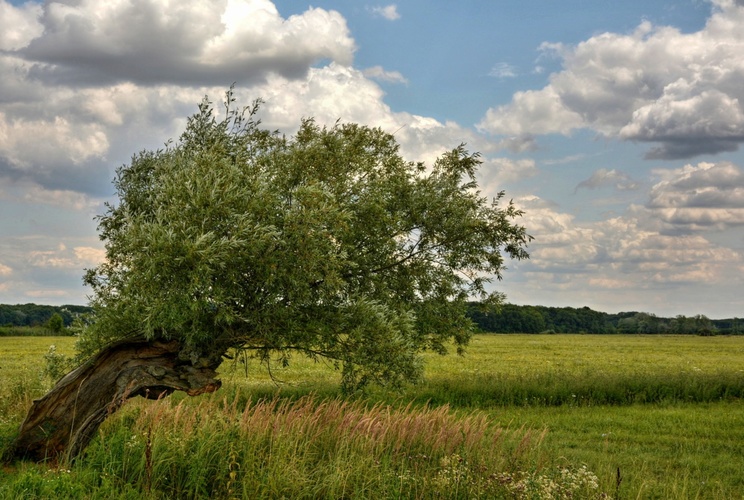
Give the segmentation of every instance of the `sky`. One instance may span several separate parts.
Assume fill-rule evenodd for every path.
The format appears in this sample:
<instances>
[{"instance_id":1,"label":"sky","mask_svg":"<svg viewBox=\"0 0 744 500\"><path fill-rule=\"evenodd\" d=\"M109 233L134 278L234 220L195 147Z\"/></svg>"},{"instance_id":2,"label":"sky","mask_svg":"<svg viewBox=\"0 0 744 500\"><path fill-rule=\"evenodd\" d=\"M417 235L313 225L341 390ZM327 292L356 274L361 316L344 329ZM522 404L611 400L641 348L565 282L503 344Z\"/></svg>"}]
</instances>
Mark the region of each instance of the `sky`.
<instances>
[{"instance_id":1,"label":"sky","mask_svg":"<svg viewBox=\"0 0 744 500\"><path fill-rule=\"evenodd\" d=\"M95 267L105 256L95 218L113 198L113 173L137 152L159 148L178 135L205 94L217 104L233 82L241 105L264 99L260 115L265 127L292 134L305 116L322 123L357 122L393 132L406 159L427 162L462 143L483 155L478 178L484 197L501 191L526 213L519 221L533 237L528 261L508 261L503 280L492 285L514 304L585 307L607 312L642 311L664 316L704 314L711 318L744 317L744 0L522 0L401 0L397 2L266 0L65 0L40 2L0 0L0 303L85 304L90 291L82 285L83 269Z\"/></svg>"}]
</instances>

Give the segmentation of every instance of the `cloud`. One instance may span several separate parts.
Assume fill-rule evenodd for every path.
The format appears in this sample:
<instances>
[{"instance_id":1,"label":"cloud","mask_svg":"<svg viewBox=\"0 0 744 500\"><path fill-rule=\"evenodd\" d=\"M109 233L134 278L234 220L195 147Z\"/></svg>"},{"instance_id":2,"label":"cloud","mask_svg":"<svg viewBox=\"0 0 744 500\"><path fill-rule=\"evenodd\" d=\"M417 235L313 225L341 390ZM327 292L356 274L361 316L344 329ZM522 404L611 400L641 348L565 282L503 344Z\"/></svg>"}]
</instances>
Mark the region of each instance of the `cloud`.
<instances>
[{"instance_id":1,"label":"cloud","mask_svg":"<svg viewBox=\"0 0 744 500\"><path fill-rule=\"evenodd\" d=\"M302 117L313 116L319 124L333 125L336 121L367 124L378 127L395 135L396 140L400 143L403 156L413 161L433 162L439 155L461 143L466 143L471 150L484 152L494 149L493 144L469 128L464 128L453 122L441 122L435 119L405 112L393 112L384 101L384 93L378 84L366 77L362 71L335 63L319 68L312 68L305 80L293 80L275 76L266 84L253 86L249 89L239 89L239 95L261 95L266 102L261 112L262 123L268 128L292 134L298 126Z\"/></svg>"},{"instance_id":2,"label":"cloud","mask_svg":"<svg viewBox=\"0 0 744 500\"><path fill-rule=\"evenodd\" d=\"M504 188L504 184L532 177L538 174L534 159L521 159L515 160L507 158L486 158L480 170L480 174L482 179L479 183L484 191L489 193L494 194L500 191Z\"/></svg>"},{"instance_id":3,"label":"cloud","mask_svg":"<svg viewBox=\"0 0 744 500\"><path fill-rule=\"evenodd\" d=\"M493 150L495 146L471 129L408 113L393 113L384 102L384 92L374 80L405 84L403 74L376 66L360 72L351 66L355 44L340 13L313 8L284 20L269 0L195 1L169 9L164 1L142 0L136 10L131 3L82 1L69 3L48 2L35 11L26 12L3 3L3 8L23 13L44 29L30 31L23 47L0 55L0 183L36 185L51 203L91 203L110 194L110 182L115 167L128 161L134 151L160 148L167 139L177 137L205 93L218 102L228 84L236 80L239 101L247 103L260 96L266 103L261 113L265 126L292 133L302 117L313 116L321 123L333 124L336 120L371 124L396 134L405 155L427 162L462 141L477 151ZM75 202L70 192L82 193Z\"/></svg>"},{"instance_id":4,"label":"cloud","mask_svg":"<svg viewBox=\"0 0 744 500\"><path fill-rule=\"evenodd\" d=\"M95 123L74 123L62 116L55 116L52 120L39 119L33 120L13 119L0 111L0 149L10 164L18 170L24 170L36 164L47 164L55 162L55 157L60 155L73 164L80 164L94 157L102 157L108 149L108 140L102 127Z\"/></svg>"},{"instance_id":5,"label":"cloud","mask_svg":"<svg viewBox=\"0 0 744 500\"><path fill-rule=\"evenodd\" d=\"M29 290L24 293L25 296L33 299L38 301L42 301L47 304L55 299L69 297L69 290L60 289L54 290L44 289L42 290Z\"/></svg>"},{"instance_id":6,"label":"cloud","mask_svg":"<svg viewBox=\"0 0 744 500\"><path fill-rule=\"evenodd\" d=\"M531 272L554 273L570 273L576 277L578 287L588 279L603 280L610 284L619 281L631 282L642 288L650 288L660 284L676 283L688 280L712 285L730 282L737 277L729 276L731 263L744 269L744 256L731 249L713 244L700 234L661 234L644 219L631 212L622 216L593 222L577 222L573 215L560 212L553 206L538 197L530 196L515 200L519 207L525 209L524 223L534 238L529 266Z\"/></svg>"},{"instance_id":7,"label":"cloud","mask_svg":"<svg viewBox=\"0 0 744 500\"><path fill-rule=\"evenodd\" d=\"M719 163L700 163L696 166L690 165L677 169L653 171L662 180L652 187L645 207L661 220L678 228L695 229L717 228L724 229L728 227L744 225L744 173L740 167L728 162Z\"/></svg>"},{"instance_id":8,"label":"cloud","mask_svg":"<svg viewBox=\"0 0 744 500\"><path fill-rule=\"evenodd\" d=\"M314 8L284 20L269 0L202 0L176 4L155 0L143 0L137 3L96 1L30 3L18 7L0 0L0 139L0 182L30 182L49 192L75 191L99 197L108 195L114 168L127 161L132 153L143 148L154 149L181 132L187 117L206 93L218 100L230 83L260 89L269 81L305 80L313 66L322 61L343 66L351 64L355 47L344 18L337 12ZM377 74L391 81L402 77L394 72ZM266 94L254 91L246 102Z\"/></svg>"},{"instance_id":9,"label":"cloud","mask_svg":"<svg viewBox=\"0 0 744 500\"><path fill-rule=\"evenodd\" d=\"M493 77L501 79L509 78L513 78L517 76L516 69L515 67L504 62L501 62L494 65L491 69L488 74Z\"/></svg>"},{"instance_id":10,"label":"cloud","mask_svg":"<svg viewBox=\"0 0 744 500\"><path fill-rule=\"evenodd\" d=\"M97 200L83 193L71 190L49 190L35 184L23 183L13 183L10 196L5 197L15 200L21 200L29 204L41 204L48 205L74 211L91 212L100 207L101 203ZM4 197L2 192L0 194L0 200Z\"/></svg>"},{"instance_id":11,"label":"cloud","mask_svg":"<svg viewBox=\"0 0 744 500\"><path fill-rule=\"evenodd\" d=\"M678 159L703 154L714 154L720 152L737 150L740 142L744 141L744 110L740 107L738 98L730 96L716 89L706 90L696 94L689 87L688 82L680 81L667 87L663 96L654 102L634 111L631 121L619 130L620 138L648 142L661 142L660 146L651 149L646 156L649 159ZM669 87L685 87L678 91Z\"/></svg>"},{"instance_id":12,"label":"cloud","mask_svg":"<svg viewBox=\"0 0 744 500\"><path fill-rule=\"evenodd\" d=\"M195 110L195 105L205 93L203 89L196 89L169 87L142 88L129 84L73 91L63 86L46 86L30 78L18 82L27 84L30 99L5 94L7 101L0 104L0 177L12 182L25 181L37 184L47 190L75 191L96 196L107 196L114 168L129 159L132 153L143 148L159 148L170 137L176 136L183 127L186 116ZM0 89L7 80L8 74L0 72ZM221 89L213 94L219 96L225 89Z\"/></svg>"},{"instance_id":13,"label":"cloud","mask_svg":"<svg viewBox=\"0 0 744 500\"><path fill-rule=\"evenodd\" d=\"M558 205L535 195L515 198L515 204L526 211L521 222L535 239L529 246L530 260L509 264L512 269L506 292L510 300L519 303L534 304L537 296L543 305L569 305L584 304L602 309L650 311L673 315L697 310L694 297L687 292L679 293L680 286L694 286L699 294L723 290L738 290L742 285L741 274L744 270L744 255L733 249L713 243L702 234L663 234L657 229L653 214L646 210L631 210L620 216L598 221L579 222L574 215L562 212ZM732 304L724 304L724 310Z\"/></svg>"},{"instance_id":14,"label":"cloud","mask_svg":"<svg viewBox=\"0 0 744 500\"><path fill-rule=\"evenodd\" d=\"M572 215L557 211L555 205L543 199L533 195L519 197L514 200L518 207L526 211L522 221L528 232L536 239L530 245L530 252L531 256L528 267L533 271L544 272L586 272L588 266L595 264L599 254L599 247L594 240L596 236L591 229L576 224Z\"/></svg>"},{"instance_id":15,"label":"cloud","mask_svg":"<svg viewBox=\"0 0 744 500\"><path fill-rule=\"evenodd\" d=\"M631 280L643 287L650 288L659 285L669 285L681 283L711 285L731 283L734 278L728 275L733 267L744 268L744 260L741 255L732 249L716 245L700 235L666 235L643 230L638 225L638 221L631 219L618 221L617 225L623 225L624 232L611 233L612 225L608 224L606 235L614 245L609 248L608 255L612 262L612 267L626 275L634 275L638 280Z\"/></svg>"},{"instance_id":16,"label":"cloud","mask_svg":"<svg viewBox=\"0 0 744 500\"><path fill-rule=\"evenodd\" d=\"M684 166L680 168L653 170L652 179L634 180L622 172L606 169L597 170L581 186L590 189L631 182L637 184L637 190L646 186L648 199L646 205L631 205L624 213L600 220L582 220L579 215L567 212L560 204L535 195L517 196L514 201L525 213L520 222L535 239L529 244L530 260L510 263L510 281L498 287L515 303L569 306L586 305L604 310L626 311L630 310L651 311L664 315L689 314L701 307L694 297L679 293L680 287L694 287L701 294L735 297L709 309L708 314L731 315L732 305L737 303L744 273L744 255L731 241L741 241L740 228L744 219L744 170L728 161ZM617 293L621 289L633 293Z\"/></svg>"},{"instance_id":17,"label":"cloud","mask_svg":"<svg viewBox=\"0 0 744 500\"><path fill-rule=\"evenodd\" d=\"M537 142L535 137L530 135L522 135L520 136L503 138L496 143L497 144L496 148L500 150L502 149L506 149L513 153L523 153L537 150L538 148Z\"/></svg>"},{"instance_id":18,"label":"cloud","mask_svg":"<svg viewBox=\"0 0 744 500\"><path fill-rule=\"evenodd\" d=\"M403 125L398 119L404 115L395 116L383 101L384 92L376 83L366 78L361 71L340 64L332 63L323 67L310 69L306 78L302 80L289 79L279 76L274 76L264 85L253 86L249 89L241 89L237 91L246 97L250 94L262 96L266 103L261 114L262 121L269 128L276 128L291 133L299 124L299 119L304 116L313 116L320 124L332 124L339 120L346 122L373 123L391 132Z\"/></svg>"},{"instance_id":19,"label":"cloud","mask_svg":"<svg viewBox=\"0 0 744 500\"><path fill-rule=\"evenodd\" d=\"M483 130L494 134L515 136L550 134L569 134L578 128L587 128L607 137L655 144L646 155L651 159L677 159L737 150L744 139L744 88L740 83L744 77L744 59L740 56L744 51L744 4L718 0L703 30L693 33L683 33L673 27L655 26L645 21L629 34L602 33L571 47L560 44L543 44L540 50L562 58L563 70L551 75L549 84L544 89L515 93L510 103L489 109L478 126Z\"/></svg>"},{"instance_id":20,"label":"cloud","mask_svg":"<svg viewBox=\"0 0 744 500\"><path fill-rule=\"evenodd\" d=\"M387 20L394 21L400 19L401 17L397 10L397 4L391 4L386 6L378 6L368 7L368 9L373 15L377 17L381 17Z\"/></svg>"},{"instance_id":21,"label":"cloud","mask_svg":"<svg viewBox=\"0 0 744 500\"><path fill-rule=\"evenodd\" d=\"M514 96L511 104L489 109L484 119L478 124L478 129L495 134L523 137L552 133L570 134L573 130L585 125L581 115L566 107L563 103L559 94L553 89L549 87L540 91L527 91L517 92Z\"/></svg>"},{"instance_id":22,"label":"cloud","mask_svg":"<svg viewBox=\"0 0 744 500\"><path fill-rule=\"evenodd\" d=\"M283 19L272 2L265 0L225 0L218 2L203 0L176 3L148 0L136 2L100 2L93 0L83 0L74 3L46 2L39 20L44 31L14 53L28 63L30 76L45 82L75 86L84 86L132 82L145 85L169 84L192 85L223 85L227 82L247 82L264 81L269 74L279 74L288 78L301 78L316 61L328 59L347 64L352 61L355 46L343 17L336 12L313 8L302 14Z\"/></svg>"},{"instance_id":23,"label":"cloud","mask_svg":"<svg viewBox=\"0 0 744 500\"><path fill-rule=\"evenodd\" d=\"M387 71L380 66L375 66L363 70L363 75L368 78L379 81L391 83L401 83L405 84L409 82L400 72L394 71Z\"/></svg>"},{"instance_id":24,"label":"cloud","mask_svg":"<svg viewBox=\"0 0 744 500\"><path fill-rule=\"evenodd\" d=\"M102 262L105 257L105 252L97 237L75 237L67 235L55 236L38 235L4 237L0 242L0 254L2 258L0 269L4 267L13 271L5 274L0 272L0 303L18 303L32 299L41 301L48 304L85 303L85 291L81 284L81 277L85 268L90 268Z\"/></svg>"},{"instance_id":25,"label":"cloud","mask_svg":"<svg viewBox=\"0 0 744 500\"><path fill-rule=\"evenodd\" d=\"M0 277L12 275L12 268L1 263L0 264Z\"/></svg>"},{"instance_id":26,"label":"cloud","mask_svg":"<svg viewBox=\"0 0 744 500\"><path fill-rule=\"evenodd\" d=\"M76 261L86 267L93 267L98 265L105 261L106 257L106 253L104 249L91 247L85 247L81 246L73 249Z\"/></svg>"},{"instance_id":27,"label":"cloud","mask_svg":"<svg viewBox=\"0 0 744 500\"><path fill-rule=\"evenodd\" d=\"M609 186L619 191L634 190L639 188L640 184L632 179L626 174L613 169L609 170L604 168L596 171L587 179L579 183L576 187L574 191L575 192L582 188L593 189Z\"/></svg>"},{"instance_id":28,"label":"cloud","mask_svg":"<svg viewBox=\"0 0 744 500\"><path fill-rule=\"evenodd\" d=\"M42 34L43 28L39 21L42 11L42 6L36 3L29 2L17 7L9 3L4 0L0 0L0 50L13 50L26 46L33 39Z\"/></svg>"},{"instance_id":29,"label":"cloud","mask_svg":"<svg viewBox=\"0 0 744 500\"><path fill-rule=\"evenodd\" d=\"M572 163L586 158L587 155L583 153L579 153L560 158L543 160L542 164L550 166L551 165L559 165Z\"/></svg>"}]
</instances>

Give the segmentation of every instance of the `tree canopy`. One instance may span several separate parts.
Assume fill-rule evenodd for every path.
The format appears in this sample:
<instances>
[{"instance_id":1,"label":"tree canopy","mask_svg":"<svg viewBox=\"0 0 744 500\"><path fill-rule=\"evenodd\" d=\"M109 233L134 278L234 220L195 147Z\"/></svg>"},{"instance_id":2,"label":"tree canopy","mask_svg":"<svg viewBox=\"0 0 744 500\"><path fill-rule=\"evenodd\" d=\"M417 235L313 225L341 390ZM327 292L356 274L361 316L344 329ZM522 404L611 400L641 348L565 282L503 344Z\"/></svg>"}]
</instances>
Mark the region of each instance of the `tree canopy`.
<instances>
[{"instance_id":1,"label":"tree canopy","mask_svg":"<svg viewBox=\"0 0 744 500\"><path fill-rule=\"evenodd\" d=\"M467 344L473 325L465 314L468 297L498 301L498 294L489 294L485 286L493 277L501 279L505 257L526 258L527 232L513 221L522 214L511 202L500 207L503 192L490 201L478 192L475 175L480 155L468 153L462 145L445 153L430 167L403 159L394 136L380 129L354 124L323 127L305 118L291 138L262 128L256 118L260 103L236 110L232 93L228 91L221 120L206 97L179 140L161 150L141 152L118 171L114 182L119 201L99 217L99 229L106 246L107 261L86 273L85 282L92 287L96 321L86 330L82 344L91 348L132 335L180 342L183 359L209 359L216 363L229 349L246 349L265 361L275 352L285 360L294 352L333 359L343 371L344 387L353 388L370 381L393 383L416 378L419 371L418 354L423 348L443 352L449 339L459 346Z\"/></svg>"},{"instance_id":2,"label":"tree canopy","mask_svg":"<svg viewBox=\"0 0 744 500\"><path fill-rule=\"evenodd\" d=\"M237 110L230 90L221 119L206 97L179 140L159 150L141 152L118 170L114 182L118 199L99 218L100 236L105 242L107 260L84 275L92 290L93 319L84 324L78 344L81 356L90 356L32 405L14 443L14 455L42 460L65 453L74 457L89 443L101 422L133 395L159 399L178 389L192 395L215 391L221 386L216 371L225 357L235 352L252 355L267 363L276 358L286 363L293 352L332 360L342 372L342 386L349 391L370 382L397 384L420 376L420 351L430 349L442 353L450 340L460 348L469 341L473 325L467 314L468 298L497 302L501 296L486 291L488 281L501 278L505 257L526 258L527 232L513 221L522 214L511 202L502 207L503 192L491 201L479 194L475 176L480 159L460 146L445 153L431 166L403 160L394 136L379 129L353 124L322 127L307 118L291 138L262 128L256 118L260 103Z\"/></svg>"}]
</instances>

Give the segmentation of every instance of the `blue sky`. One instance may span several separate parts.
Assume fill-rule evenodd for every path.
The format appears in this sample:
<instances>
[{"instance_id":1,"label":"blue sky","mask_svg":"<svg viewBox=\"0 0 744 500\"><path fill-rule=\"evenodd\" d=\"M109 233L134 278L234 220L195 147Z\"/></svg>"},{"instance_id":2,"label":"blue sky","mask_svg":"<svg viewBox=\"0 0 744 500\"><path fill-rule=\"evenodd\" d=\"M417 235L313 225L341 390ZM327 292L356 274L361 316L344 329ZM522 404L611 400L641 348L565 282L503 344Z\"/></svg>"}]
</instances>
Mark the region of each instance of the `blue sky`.
<instances>
[{"instance_id":1,"label":"blue sky","mask_svg":"<svg viewBox=\"0 0 744 500\"><path fill-rule=\"evenodd\" d=\"M534 238L530 261L510 262L504 281L494 285L513 303L583 307L611 312L637 310L665 316L703 314L714 318L744 316L744 86L744 4L743 0L611 1L401 1L396 3L269 0L120 1L30 2L0 0L0 235L0 303L85 304L87 291L81 284L82 269L96 265L104 255L93 218L111 200L113 170L142 148L156 148L179 133L203 94L218 99L233 81L243 102L263 97L262 119L267 126L292 133L302 117L313 116L320 122L354 121L395 132L406 158L431 162L444 150L464 142L484 157L479 179L485 196L504 190L526 213L522 221Z\"/></svg>"}]
</instances>

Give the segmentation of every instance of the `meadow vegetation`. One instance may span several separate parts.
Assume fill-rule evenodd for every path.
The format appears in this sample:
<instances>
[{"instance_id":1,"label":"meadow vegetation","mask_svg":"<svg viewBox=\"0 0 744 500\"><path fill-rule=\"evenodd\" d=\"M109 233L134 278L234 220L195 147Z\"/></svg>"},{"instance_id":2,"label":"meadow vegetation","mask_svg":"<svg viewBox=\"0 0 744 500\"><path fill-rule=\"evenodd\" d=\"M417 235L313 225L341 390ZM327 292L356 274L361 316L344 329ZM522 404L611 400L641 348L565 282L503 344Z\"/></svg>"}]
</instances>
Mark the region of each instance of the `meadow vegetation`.
<instances>
[{"instance_id":1,"label":"meadow vegetation","mask_svg":"<svg viewBox=\"0 0 744 500\"><path fill-rule=\"evenodd\" d=\"M38 337L40 336L55 337L61 334L45 326L23 326L7 325L5 326L0 326L0 337Z\"/></svg>"},{"instance_id":2,"label":"meadow vegetation","mask_svg":"<svg viewBox=\"0 0 744 500\"><path fill-rule=\"evenodd\" d=\"M744 489L744 403L744 337L541 335L476 335L464 356L426 356L424 383L395 392L376 387L353 397L341 397L338 389L341 375L329 365L299 357L271 366L271 377L256 359L238 358L221 366L222 390L193 399L179 394L160 401L132 400L103 424L95 440L77 461L40 464L17 462L5 465L0 473L0 498L583 498L740 498ZM43 395L52 382L49 362L73 352L73 337L0 338L3 355L0 371L0 445L5 451L33 399Z\"/></svg>"}]
</instances>

